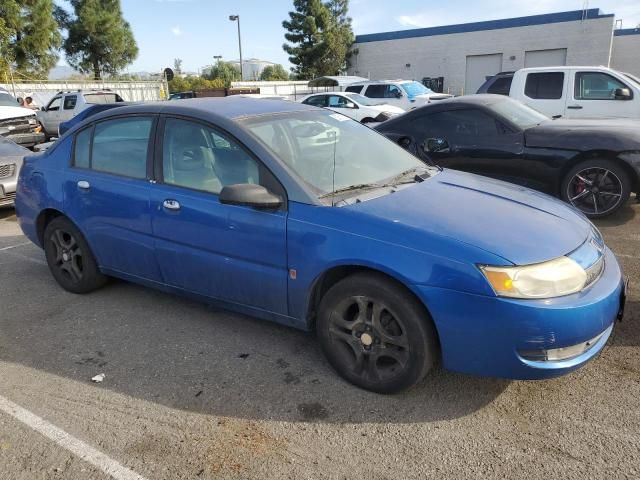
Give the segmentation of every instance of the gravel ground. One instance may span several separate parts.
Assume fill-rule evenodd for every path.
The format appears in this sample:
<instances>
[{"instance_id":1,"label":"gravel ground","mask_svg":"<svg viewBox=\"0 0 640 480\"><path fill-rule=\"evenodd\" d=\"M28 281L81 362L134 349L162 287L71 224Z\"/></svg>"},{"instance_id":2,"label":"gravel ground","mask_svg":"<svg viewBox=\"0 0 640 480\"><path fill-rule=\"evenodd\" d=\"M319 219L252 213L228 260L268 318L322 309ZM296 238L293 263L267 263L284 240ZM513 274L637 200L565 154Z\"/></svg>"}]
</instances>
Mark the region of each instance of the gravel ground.
<instances>
[{"instance_id":1,"label":"gravel ground","mask_svg":"<svg viewBox=\"0 0 640 480\"><path fill-rule=\"evenodd\" d=\"M531 479L640 478L640 205L629 205L613 218L598 223L610 247L614 250L632 283L626 317L600 357L572 375L549 381L513 382L435 371L419 386L398 396L382 396L361 391L341 380L326 364L313 337L307 334L118 281L91 295L77 296L61 291L49 274L42 252L23 238L9 209L0 212L0 394L148 479L345 478L524 478ZM103 479L106 474L13 418L0 411L0 479ZM100 372L107 376L102 384L93 384L89 379Z\"/></svg>"}]
</instances>

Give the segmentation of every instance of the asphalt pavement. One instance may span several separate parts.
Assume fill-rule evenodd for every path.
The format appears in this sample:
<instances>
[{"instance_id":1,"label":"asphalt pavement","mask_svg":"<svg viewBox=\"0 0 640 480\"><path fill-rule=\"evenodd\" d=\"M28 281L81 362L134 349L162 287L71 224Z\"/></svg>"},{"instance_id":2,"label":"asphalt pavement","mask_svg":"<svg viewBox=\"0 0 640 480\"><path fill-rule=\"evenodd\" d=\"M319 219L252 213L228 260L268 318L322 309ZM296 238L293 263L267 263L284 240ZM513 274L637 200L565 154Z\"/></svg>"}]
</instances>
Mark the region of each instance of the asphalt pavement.
<instances>
[{"instance_id":1,"label":"asphalt pavement","mask_svg":"<svg viewBox=\"0 0 640 480\"><path fill-rule=\"evenodd\" d=\"M21 233L11 210L0 210L0 479L149 479L359 479L488 478L565 479L640 478L640 205L630 204L615 216L597 223L631 281L626 317L601 355L579 371L555 380L528 382L478 378L437 370L418 386L400 395L386 396L365 392L348 384L331 371L312 335L116 280L90 295L77 296L61 290L50 275L41 250L30 244ZM91 383L92 376L105 373L103 383Z\"/></svg>"}]
</instances>

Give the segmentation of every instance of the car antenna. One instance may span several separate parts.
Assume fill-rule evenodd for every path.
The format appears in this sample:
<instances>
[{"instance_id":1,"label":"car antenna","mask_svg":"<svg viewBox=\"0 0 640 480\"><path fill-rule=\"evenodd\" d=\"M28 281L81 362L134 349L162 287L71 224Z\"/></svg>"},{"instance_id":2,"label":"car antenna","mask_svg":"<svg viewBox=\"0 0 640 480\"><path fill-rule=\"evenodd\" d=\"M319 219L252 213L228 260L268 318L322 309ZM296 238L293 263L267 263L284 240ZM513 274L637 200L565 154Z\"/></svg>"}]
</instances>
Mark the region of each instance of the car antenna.
<instances>
[{"instance_id":1,"label":"car antenna","mask_svg":"<svg viewBox=\"0 0 640 480\"><path fill-rule=\"evenodd\" d=\"M333 135L334 142L333 153L333 161L332 184L332 207L336 206L335 205L335 182L336 160L336 149L337 137L337 133L338 132L334 131L330 133Z\"/></svg>"}]
</instances>

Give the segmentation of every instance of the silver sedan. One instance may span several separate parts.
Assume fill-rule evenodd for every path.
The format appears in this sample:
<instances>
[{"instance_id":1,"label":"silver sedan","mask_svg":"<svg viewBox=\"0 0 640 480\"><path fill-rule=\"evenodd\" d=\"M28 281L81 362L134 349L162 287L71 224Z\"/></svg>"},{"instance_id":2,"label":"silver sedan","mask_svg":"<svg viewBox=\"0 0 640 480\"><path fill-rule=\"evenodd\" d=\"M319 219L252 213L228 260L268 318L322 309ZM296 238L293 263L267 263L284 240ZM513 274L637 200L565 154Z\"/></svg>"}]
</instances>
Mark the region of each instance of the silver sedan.
<instances>
[{"instance_id":1,"label":"silver sedan","mask_svg":"<svg viewBox=\"0 0 640 480\"><path fill-rule=\"evenodd\" d=\"M24 156L32 152L8 139L4 138L0 136L0 207L13 206L15 199L18 175L23 162Z\"/></svg>"}]
</instances>

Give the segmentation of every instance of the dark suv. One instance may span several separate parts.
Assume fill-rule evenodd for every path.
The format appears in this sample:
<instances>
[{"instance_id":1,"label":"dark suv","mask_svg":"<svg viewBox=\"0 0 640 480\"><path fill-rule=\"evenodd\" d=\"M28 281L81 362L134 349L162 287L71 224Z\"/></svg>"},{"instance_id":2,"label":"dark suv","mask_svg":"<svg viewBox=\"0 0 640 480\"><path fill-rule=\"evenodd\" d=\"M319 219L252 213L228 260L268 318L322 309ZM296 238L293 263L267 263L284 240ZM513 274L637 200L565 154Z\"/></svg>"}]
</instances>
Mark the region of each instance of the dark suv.
<instances>
[{"instance_id":1,"label":"dark suv","mask_svg":"<svg viewBox=\"0 0 640 480\"><path fill-rule=\"evenodd\" d=\"M512 70L507 72L501 72L487 79L482 86L478 89L477 94L483 94L485 93L509 96L511 84L513 79L514 73Z\"/></svg>"}]
</instances>

